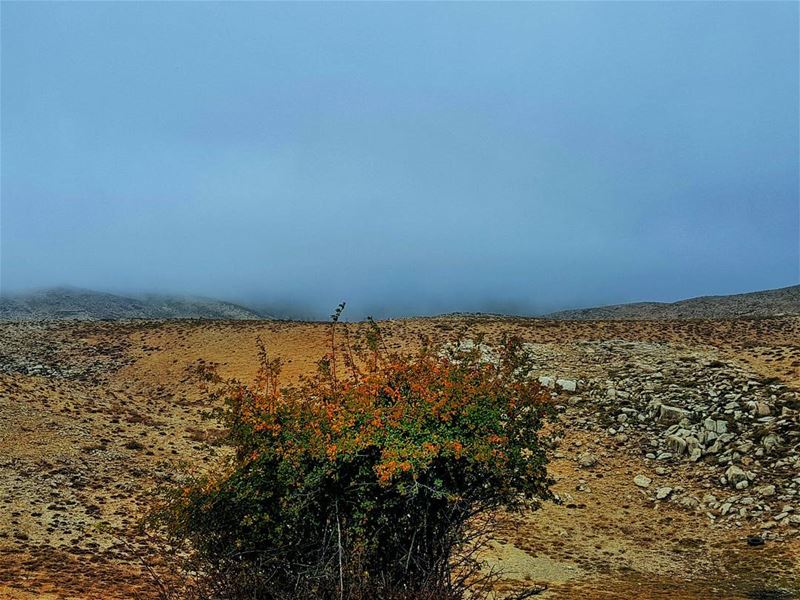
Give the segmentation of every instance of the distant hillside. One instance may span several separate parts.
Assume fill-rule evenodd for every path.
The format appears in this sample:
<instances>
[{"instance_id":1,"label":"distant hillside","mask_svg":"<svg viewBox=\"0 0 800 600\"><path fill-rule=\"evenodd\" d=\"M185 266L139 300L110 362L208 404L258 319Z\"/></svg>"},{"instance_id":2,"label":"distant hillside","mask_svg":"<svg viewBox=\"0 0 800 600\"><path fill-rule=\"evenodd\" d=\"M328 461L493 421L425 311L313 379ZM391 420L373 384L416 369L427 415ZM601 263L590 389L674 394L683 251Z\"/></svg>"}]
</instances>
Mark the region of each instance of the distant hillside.
<instances>
[{"instance_id":1,"label":"distant hillside","mask_svg":"<svg viewBox=\"0 0 800 600\"><path fill-rule=\"evenodd\" d=\"M236 320L269 318L236 304L206 298L153 295L132 298L113 294L74 288L53 288L34 292L0 297L0 320L51 320L72 319L89 320L112 319L228 319Z\"/></svg>"},{"instance_id":2,"label":"distant hillside","mask_svg":"<svg viewBox=\"0 0 800 600\"><path fill-rule=\"evenodd\" d=\"M800 284L779 289L724 296L708 296L689 299L671 303L644 302L564 311L548 314L546 318L570 320L602 320L623 319L640 320L663 319L720 318L747 317L763 317L783 315L800 315Z\"/></svg>"}]
</instances>

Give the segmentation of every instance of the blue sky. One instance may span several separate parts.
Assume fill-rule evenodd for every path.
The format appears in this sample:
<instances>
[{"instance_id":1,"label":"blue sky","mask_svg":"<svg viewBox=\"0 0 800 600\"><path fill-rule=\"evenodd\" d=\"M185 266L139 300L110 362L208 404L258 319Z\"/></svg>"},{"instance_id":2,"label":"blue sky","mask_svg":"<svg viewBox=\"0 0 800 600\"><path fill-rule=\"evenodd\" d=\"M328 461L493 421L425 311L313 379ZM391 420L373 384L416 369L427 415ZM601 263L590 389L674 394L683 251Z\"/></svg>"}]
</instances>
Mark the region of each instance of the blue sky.
<instances>
[{"instance_id":1,"label":"blue sky","mask_svg":"<svg viewBox=\"0 0 800 600\"><path fill-rule=\"evenodd\" d=\"M237 301L287 304L323 316L343 298L353 307L352 316L483 310L532 313L579 306L739 292L798 284L800 263L798 169L798 3L599 2L595 3L2 3L2 179L0 283L4 291L64 284L122 292L155 291L209 295Z\"/></svg>"}]
</instances>

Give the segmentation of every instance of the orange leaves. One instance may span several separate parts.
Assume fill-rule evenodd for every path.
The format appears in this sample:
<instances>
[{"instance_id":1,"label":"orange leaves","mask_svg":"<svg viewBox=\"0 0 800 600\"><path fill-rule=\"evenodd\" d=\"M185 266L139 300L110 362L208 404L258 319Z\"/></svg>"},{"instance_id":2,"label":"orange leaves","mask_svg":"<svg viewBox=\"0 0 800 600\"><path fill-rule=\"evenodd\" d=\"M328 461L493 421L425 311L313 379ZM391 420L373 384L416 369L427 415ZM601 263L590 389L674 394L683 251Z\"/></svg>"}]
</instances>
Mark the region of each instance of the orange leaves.
<instances>
[{"instance_id":1,"label":"orange leaves","mask_svg":"<svg viewBox=\"0 0 800 600\"><path fill-rule=\"evenodd\" d=\"M253 426L254 431L259 432L267 432L275 434L280 431L280 426L274 422L263 420L261 420Z\"/></svg>"},{"instance_id":2,"label":"orange leaves","mask_svg":"<svg viewBox=\"0 0 800 600\"><path fill-rule=\"evenodd\" d=\"M456 459L460 459L462 455L463 449L463 445L458 440L452 442L451 447L454 455Z\"/></svg>"},{"instance_id":3,"label":"orange leaves","mask_svg":"<svg viewBox=\"0 0 800 600\"><path fill-rule=\"evenodd\" d=\"M389 483L395 471L395 467L396 463L393 461L389 461L391 462L381 463L375 466L375 470L380 484L385 485Z\"/></svg>"},{"instance_id":4,"label":"orange leaves","mask_svg":"<svg viewBox=\"0 0 800 600\"><path fill-rule=\"evenodd\" d=\"M378 480L381 485L388 485L398 473L405 473L412 470L412 464L408 461L390 460L376 465L375 470L378 476Z\"/></svg>"},{"instance_id":5,"label":"orange leaves","mask_svg":"<svg viewBox=\"0 0 800 600\"><path fill-rule=\"evenodd\" d=\"M437 444L435 444L427 441L422 444L422 448L432 456L438 455L439 447Z\"/></svg>"},{"instance_id":6,"label":"orange leaves","mask_svg":"<svg viewBox=\"0 0 800 600\"><path fill-rule=\"evenodd\" d=\"M380 457L373 469L379 483L386 484L401 474L410 474L413 479L440 458L470 459L481 464L502 465L513 459L515 439L521 439L539 428L539 408L550 400L535 381L517 376L521 359L500 349L501 364L485 364L475 352L448 356L429 351L414 355L381 356L376 349L371 357L356 359L347 346L344 375L337 379L335 343L323 360L318 375L302 378L297 385L280 388L280 360L268 358L264 349L261 354L261 369L252 386L232 385L227 396L229 411L227 417L233 440L241 447L238 456L244 460L256 452L278 461L288 460L293 464L304 461L342 461L377 453ZM362 372L357 364L370 366Z\"/></svg>"},{"instance_id":7,"label":"orange leaves","mask_svg":"<svg viewBox=\"0 0 800 600\"><path fill-rule=\"evenodd\" d=\"M328 421L333 421L336 414L336 409L335 404L329 403L325 405L325 415Z\"/></svg>"},{"instance_id":8,"label":"orange leaves","mask_svg":"<svg viewBox=\"0 0 800 600\"><path fill-rule=\"evenodd\" d=\"M326 454L329 460L334 461L337 457L338 449L336 444L331 443L326 446Z\"/></svg>"},{"instance_id":9,"label":"orange leaves","mask_svg":"<svg viewBox=\"0 0 800 600\"><path fill-rule=\"evenodd\" d=\"M492 445L496 446L500 446L504 444L507 440L506 436L501 436L496 434L492 434L487 437L487 442Z\"/></svg>"}]
</instances>

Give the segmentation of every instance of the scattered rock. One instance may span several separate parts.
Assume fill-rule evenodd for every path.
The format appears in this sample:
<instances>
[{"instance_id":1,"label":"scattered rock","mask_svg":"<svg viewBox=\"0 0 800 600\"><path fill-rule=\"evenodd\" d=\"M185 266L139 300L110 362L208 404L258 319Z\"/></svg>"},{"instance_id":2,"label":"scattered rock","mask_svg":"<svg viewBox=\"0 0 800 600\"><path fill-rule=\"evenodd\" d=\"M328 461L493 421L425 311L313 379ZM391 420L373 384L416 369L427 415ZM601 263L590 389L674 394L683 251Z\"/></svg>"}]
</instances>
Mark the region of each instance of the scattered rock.
<instances>
[{"instance_id":1,"label":"scattered rock","mask_svg":"<svg viewBox=\"0 0 800 600\"><path fill-rule=\"evenodd\" d=\"M538 377L538 382L543 386L548 388L552 388L554 385L555 381L553 377L545 376L542 376Z\"/></svg>"},{"instance_id":2,"label":"scattered rock","mask_svg":"<svg viewBox=\"0 0 800 600\"><path fill-rule=\"evenodd\" d=\"M688 418L691 413L687 410L672 406L669 406L661 404L658 420L661 424L676 424L681 422L684 418Z\"/></svg>"},{"instance_id":3,"label":"scattered rock","mask_svg":"<svg viewBox=\"0 0 800 600\"><path fill-rule=\"evenodd\" d=\"M731 465L725 472L725 477L730 485L736 486L739 482L747 481L747 475L742 469L735 465Z\"/></svg>"},{"instance_id":4,"label":"scattered rock","mask_svg":"<svg viewBox=\"0 0 800 600\"><path fill-rule=\"evenodd\" d=\"M556 379L556 384L561 390L569 392L573 392L577 391L577 383L575 380L561 379Z\"/></svg>"},{"instance_id":5,"label":"scattered rock","mask_svg":"<svg viewBox=\"0 0 800 600\"><path fill-rule=\"evenodd\" d=\"M605 378L582 377L580 415L576 421L579 428L612 435L614 451L628 447L642 458L657 463L649 465L660 475L677 463L685 463L685 475L703 485L719 486L741 493L751 490L751 504L733 504L724 515L725 520L746 519L754 526L773 522L773 515L781 513L759 503L769 498L800 498L800 409L800 393L775 380L765 381L736 364L715 359L698 360L694 355L676 356L674 348L668 351L664 344L637 342L603 341L586 343L593 359L617 364ZM714 492L720 499L712 503L702 502L719 519L721 505L726 503L724 493ZM779 522L780 526L793 527L790 513ZM671 496L678 505L681 496L674 491Z\"/></svg>"}]
</instances>

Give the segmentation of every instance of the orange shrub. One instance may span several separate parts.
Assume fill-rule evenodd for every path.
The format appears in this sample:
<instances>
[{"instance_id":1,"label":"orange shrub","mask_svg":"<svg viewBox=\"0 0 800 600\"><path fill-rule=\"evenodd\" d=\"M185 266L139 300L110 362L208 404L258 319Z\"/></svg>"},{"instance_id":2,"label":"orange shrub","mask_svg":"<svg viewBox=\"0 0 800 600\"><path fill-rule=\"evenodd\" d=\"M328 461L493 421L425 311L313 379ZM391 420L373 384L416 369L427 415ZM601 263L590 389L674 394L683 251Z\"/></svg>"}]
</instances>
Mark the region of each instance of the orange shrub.
<instances>
[{"instance_id":1,"label":"orange shrub","mask_svg":"<svg viewBox=\"0 0 800 600\"><path fill-rule=\"evenodd\" d=\"M317 373L292 386L280 386L280 360L269 358L262 347L260 373L250 386L232 380L223 387L226 407L222 414L237 456L231 471L195 483L174 499L167 521L175 535L190 540L196 550L214 564L247 569L250 577L268 583L259 597L423 597L459 597L451 572L453 554L465 542L468 520L498 508L516 509L533 505L550 495L544 453L536 438L550 397L529 374L528 358L517 339L504 340L494 361L483 361L478 345L464 350L460 344L437 350L427 346L415 355L388 355L381 347L380 331L370 320L369 351L355 358L348 341L339 349L335 339L339 310L331 329L331 351L322 359Z\"/></svg>"}]
</instances>

